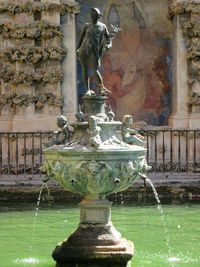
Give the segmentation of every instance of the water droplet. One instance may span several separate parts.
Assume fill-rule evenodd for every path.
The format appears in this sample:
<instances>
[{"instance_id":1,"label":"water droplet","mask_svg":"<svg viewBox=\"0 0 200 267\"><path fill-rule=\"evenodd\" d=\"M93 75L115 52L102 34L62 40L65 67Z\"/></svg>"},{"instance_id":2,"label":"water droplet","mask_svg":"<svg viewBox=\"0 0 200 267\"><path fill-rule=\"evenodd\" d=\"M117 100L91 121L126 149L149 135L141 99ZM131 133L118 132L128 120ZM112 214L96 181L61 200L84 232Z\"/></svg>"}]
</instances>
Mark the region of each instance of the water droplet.
<instances>
[{"instance_id":1,"label":"water droplet","mask_svg":"<svg viewBox=\"0 0 200 267\"><path fill-rule=\"evenodd\" d=\"M168 258L168 261L171 262L177 262L181 261L181 259L176 257L172 257Z\"/></svg>"},{"instance_id":2,"label":"water droplet","mask_svg":"<svg viewBox=\"0 0 200 267\"><path fill-rule=\"evenodd\" d=\"M40 261L38 259L34 258L26 258L22 259L17 259L16 258L15 263L37 263Z\"/></svg>"}]
</instances>

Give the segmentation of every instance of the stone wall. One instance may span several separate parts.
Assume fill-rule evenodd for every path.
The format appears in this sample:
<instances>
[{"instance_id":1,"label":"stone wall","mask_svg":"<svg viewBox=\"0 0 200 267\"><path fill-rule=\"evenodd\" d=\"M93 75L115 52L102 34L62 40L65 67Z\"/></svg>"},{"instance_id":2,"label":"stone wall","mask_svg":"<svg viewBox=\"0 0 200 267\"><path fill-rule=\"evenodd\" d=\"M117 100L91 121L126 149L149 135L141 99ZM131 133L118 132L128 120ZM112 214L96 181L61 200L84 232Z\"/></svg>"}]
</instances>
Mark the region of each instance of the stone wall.
<instances>
[{"instance_id":1,"label":"stone wall","mask_svg":"<svg viewBox=\"0 0 200 267\"><path fill-rule=\"evenodd\" d=\"M66 63L68 52L72 54L74 51L69 51L68 42L71 49L73 39L68 39L67 43L60 25L61 17L67 17L67 22L74 23L74 15L79 12L79 5L73 1L48 0L29 0L17 1L5 1L0 3L0 64L1 68L0 75L1 80L0 97L0 115L1 131L27 131L48 130L55 129L55 117L60 114L67 104L61 91L61 84L64 78L69 69L65 68L66 64L62 69L62 64L64 57ZM69 84L75 91L75 79ZM77 102L74 96L74 102ZM64 92L66 94L71 92Z\"/></svg>"}]
</instances>

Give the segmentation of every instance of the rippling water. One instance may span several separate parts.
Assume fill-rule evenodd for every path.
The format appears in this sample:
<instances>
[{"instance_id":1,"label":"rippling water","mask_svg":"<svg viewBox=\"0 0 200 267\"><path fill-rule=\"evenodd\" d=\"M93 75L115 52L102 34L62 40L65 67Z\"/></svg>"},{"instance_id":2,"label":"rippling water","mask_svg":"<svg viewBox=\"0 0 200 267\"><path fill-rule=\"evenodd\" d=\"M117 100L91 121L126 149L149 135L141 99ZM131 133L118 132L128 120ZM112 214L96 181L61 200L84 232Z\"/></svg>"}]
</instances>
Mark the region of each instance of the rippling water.
<instances>
[{"instance_id":1,"label":"rippling water","mask_svg":"<svg viewBox=\"0 0 200 267\"><path fill-rule=\"evenodd\" d=\"M163 220L158 209L154 206L114 206L112 209L112 220L116 228L121 232L123 236L134 242L135 246L135 254L132 261L132 267L191 267L200 267L200 205L190 205L167 205L163 206L163 210L168 233L168 241L166 238ZM35 208L25 205L19 209L2 207L0 209L0 267L35 267L55 267L55 262L51 258L51 254L54 249L56 244L66 238L70 233L76 229L79 221L79 208L66 208L62 206L58 206L53 208L40 208L37 212L37 218L35 218Z\"/></svg>"}]
</instances>

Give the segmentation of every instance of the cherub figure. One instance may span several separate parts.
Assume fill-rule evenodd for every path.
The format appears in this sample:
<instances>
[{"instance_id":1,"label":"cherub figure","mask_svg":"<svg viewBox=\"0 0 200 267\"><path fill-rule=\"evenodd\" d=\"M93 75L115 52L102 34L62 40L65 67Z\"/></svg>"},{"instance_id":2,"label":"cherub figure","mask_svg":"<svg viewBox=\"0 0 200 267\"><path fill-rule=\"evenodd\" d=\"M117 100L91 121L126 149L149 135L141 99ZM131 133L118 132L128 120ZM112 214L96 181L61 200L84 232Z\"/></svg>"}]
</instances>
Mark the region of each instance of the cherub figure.
<instances>
[{"instance_id":1,"label":"cherub figure","mask_svg":"<svg viewBox=\"0 0 200 267\"><path fill-rule=\"evenodd\" d=\"M48 142L49 143L43 144L47 147L49 147L53 145L60 145L64 144L70 139L73 132L73 127L69 126L67 123L67 118L65 116L61 115L57 117L57 127L61 129L59 131L54 131L54 135L53 139Z\"/></svg>"},{"instance_id":2,"label":"cherub figure","mask_svg":"<svg viewBox=\"0 0 200 267\"><path fill-rule=\"evenodd\" d=\"M89 143L90 145L95 147L98 148L102 142L102 141L100 136L101 130L102 132L101 127L97 126L97 118L94 116L90 116L88 119L89 128L88 126L87 131L87 132L89 136Z\"/></svg>"},{"instance_id":3,"label":"cherub figure","mask_svg":"<svg viewBox=\"0 0 200 267\"><path fill-rule=\"evenodd\" d=\"M80 37L77 48L77 54L79 58L81 64L82 70L82 79L87 91L86 94L89 95L95 94L94 91L90 90L90 85L89 72L91 72L94 76L98 85L100 94L104 94L109 91L104 87L102 77L99 71L99 67L101 66L101 59L103 51L108 49L112 47L112 39L109 33L105 24L99 21L99 20L102 15L98 8L91 8L90 11L91 23L86 23ZM105 42L106 39L106 44Z\"/></svg>"},{"instance_id":4,"label":"cherub figure","mask_svg":"<svg viewBox=\"0 0 200 267\"><path fill-rule=\"evenodd\" d=\"M132 127L133 119L131 115L124 115L123 119L122 134L123 141L128 144L134 145L138 145L141 146L145 144L145 141L142 140L138 137L136 135L138 132L135 130L130 127Z\"/></svg>"}]
</instances>

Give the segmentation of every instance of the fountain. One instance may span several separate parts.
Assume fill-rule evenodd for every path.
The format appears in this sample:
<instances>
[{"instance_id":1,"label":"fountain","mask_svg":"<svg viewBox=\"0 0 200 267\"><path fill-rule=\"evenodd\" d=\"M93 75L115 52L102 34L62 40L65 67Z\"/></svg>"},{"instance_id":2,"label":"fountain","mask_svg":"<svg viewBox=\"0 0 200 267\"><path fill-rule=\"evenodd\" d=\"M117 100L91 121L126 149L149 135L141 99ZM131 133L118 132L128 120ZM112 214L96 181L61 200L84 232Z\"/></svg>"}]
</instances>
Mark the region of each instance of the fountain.
<instances>
[{"instance_id":1,"label":"fountain","mask_svg":"<svg viewBox=\"0 0 200 267\"><path fill-rule=\"evenodd\" d=\"M125 115L123 119L123 123L114 120L114 113L110 110L106 113L106 95L108 91L103 85L102 77L98 70L103 49L103 40L105 36L107 42L104 48L109 49L112 45L112 41L105 25L99 21L101 14L97 8L92 8L90 12L92 23L85 26L78 47L78 52L83 71L83 79L87 92L83 98L83 111L80 110L76 115L77 121L73 123L68 123L66 118L62 115L58 117L57 123L60 130L55 135L54 139L47 144L47 148L43 150L45 159L42 170L46 172L49 177L54 179L62 186L66 189L74 193L80 194L84 197L80 204L80 223L77 230L61 243L57 245L52 255L54 259L57 263L56 267L65 267L69 266L74 267L99 267L103 266L116 267L128 266L134 252L133 243L121 237L121 235L114 227L111 221L111 204L106 198L107 195L126 190L136 179L141 178L145 179L145 173L149 168L146 162L145 157L146 149L143 147L144 141L138 137L135 130L131 129L132 119L131 115ZM89 82L88 71L89 66L95 77L98 84L95 87L95 91L91 90Z\"/></svg>"}]
</instances>

